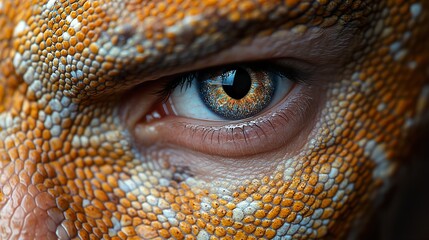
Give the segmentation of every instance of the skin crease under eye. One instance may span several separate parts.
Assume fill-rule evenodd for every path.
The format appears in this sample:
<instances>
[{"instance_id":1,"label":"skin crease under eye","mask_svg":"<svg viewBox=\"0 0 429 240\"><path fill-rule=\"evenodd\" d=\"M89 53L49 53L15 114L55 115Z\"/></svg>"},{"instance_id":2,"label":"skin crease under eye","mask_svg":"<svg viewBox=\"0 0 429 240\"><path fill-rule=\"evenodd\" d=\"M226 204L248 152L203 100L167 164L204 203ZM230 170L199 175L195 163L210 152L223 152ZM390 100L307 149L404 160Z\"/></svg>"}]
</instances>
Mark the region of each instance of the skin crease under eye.
<instances>
[{"instance_id":1,"label":"skin crease under eye","mask_svg":"<svg viewBox=\"0 0 429 240\"><path fill-rule=\"evenodd\" d=\"M138 144L146 147L156 144L169 144L181 146L199 152L227 158L237 158L270 152L280 147L287 152L294 153L296 146L306 142L317 115L318 103L324 102L321 99L321 92L314 88L307 86L297 86L282 100L276 105L256 116L247 120L228 122L215 122L172 116L163 118L157 121L146 123L139 121L133 123L129 122L129 126L134 130L136 140Z\"/></svg>"},{"instance_id":2,"label":"skin crease under eye","mask_svg":"<svg viewBox=\"0 0 429 240\"><path fill-rule=\"evenodd\" d=\"M324 101L322 92L315 88L300 85L294 88L280 103L258 116L254 120L270 120L272 124L260 124L261 129L266 133L259 136L253 131L254 140L246 142L243 138L235 140L235 144L230 145L222 143L216 145L217 139L213 142L204 131L196 131L184 128L184 124L203 127L207 127L209 122L176 117L168 117L149 124L144 124L138 121L129 127L132 131L135 146L144 154L160 151L176 157L167 158L170 165L178 167L186 167L203 179L223 179L224 181L241 178L244 171L247 176L252 175L259 177L274 170L280 160L294 157L313 135L313 130L321 105ZM217 126L222 128L220 142L231 141L231 134L227 132L227 126L222 127L219 123L212 122L212 127ZM286 116L290 116L287 122L282 118L269 115L282 110ZM260 159L270 159L269 163ZM232 123L230 127L240 123ZM138 97L139 93L133 93ZM236 133L241 136L240 132Z\"/></svg>"}]
</instances>

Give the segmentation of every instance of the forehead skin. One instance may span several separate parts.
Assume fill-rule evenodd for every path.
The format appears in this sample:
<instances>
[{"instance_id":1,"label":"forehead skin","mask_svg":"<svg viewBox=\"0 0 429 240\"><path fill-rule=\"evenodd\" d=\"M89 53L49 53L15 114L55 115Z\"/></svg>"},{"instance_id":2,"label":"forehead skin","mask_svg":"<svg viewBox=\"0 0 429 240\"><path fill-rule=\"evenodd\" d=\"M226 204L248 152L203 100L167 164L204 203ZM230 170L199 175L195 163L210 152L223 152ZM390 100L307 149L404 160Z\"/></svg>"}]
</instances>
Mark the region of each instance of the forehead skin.
<instances>
[{"instance_id":1,"label":"forehead skin","mask_svg":"<svg viewBox=\"0 0 429 240\"><path fill-rule=\"evenodd\" d=\"M417 125L426 105L428 88L427 71L429 51L426 43L429 6L427 1L292 1L75 1L0 1L0 239L30 238L67 239L71 238L92 239L148 238L207 239L211 236L227 239L286 238L337 238L345 236L371 208L389 185L391 175L399 165L398 159L406 155L406 141L412 128ZM356 27L355 36L359 43L353 50L350 59L339 69L341 81L329 84L324 105L311 138L294 157L283 159L272 174L256 179L243 177L241 182L206 181L201 178L185 175L178 177L182 172L168 164L168 155L136 150L118 114L121 93L144 80L146 76L161 74L178 66L185 66L246 40L283 30L305 33L309 28L333 28L339 30Z\"/></svg>"}]
</instances>

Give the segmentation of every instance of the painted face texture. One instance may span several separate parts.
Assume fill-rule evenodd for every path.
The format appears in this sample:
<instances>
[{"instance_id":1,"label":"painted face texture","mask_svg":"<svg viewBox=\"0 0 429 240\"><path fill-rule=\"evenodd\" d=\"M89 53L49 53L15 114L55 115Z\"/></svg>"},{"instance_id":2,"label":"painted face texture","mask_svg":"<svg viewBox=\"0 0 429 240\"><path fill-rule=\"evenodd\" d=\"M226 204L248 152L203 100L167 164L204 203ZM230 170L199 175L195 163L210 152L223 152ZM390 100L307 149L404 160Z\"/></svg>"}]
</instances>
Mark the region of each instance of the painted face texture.
<instances>
[{"instance_id":1,"label":"painted face texture","mask_svg":"<svg viewBox=\"0 0 429 240\"><path fill-rule=\"evenodd\" d=\"M0 0L0 239L323 239L340 239L357 236L393 184L397 171L409 159L415 133L427 117L429 98L429 49L428 40L429 3L423 0L401 1L386 0L270 1L243 0L239 1L143 0L18 1Z\"/></svg>"}]
</instances>

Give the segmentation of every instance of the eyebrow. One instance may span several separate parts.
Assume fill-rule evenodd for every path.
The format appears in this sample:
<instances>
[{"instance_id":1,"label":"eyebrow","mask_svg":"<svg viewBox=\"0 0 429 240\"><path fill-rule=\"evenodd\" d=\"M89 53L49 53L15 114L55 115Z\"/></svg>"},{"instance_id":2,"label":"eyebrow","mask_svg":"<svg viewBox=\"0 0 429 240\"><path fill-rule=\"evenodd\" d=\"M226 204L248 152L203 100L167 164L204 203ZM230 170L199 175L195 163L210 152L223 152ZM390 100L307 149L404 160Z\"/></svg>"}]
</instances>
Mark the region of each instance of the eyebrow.
<instances>
[{"instance_id":1,"label":"eyebrow","mask_svg":"<svg viewBox=\"0 0 429 240\"><path fill-rule=\"evenodd\" d=\"M104 83L105 88L100 89L77 80L66 93L72 98L94 98L104 95L110 95L118 91L123 91L144 81L153 80L155 75L160 75L173 72L181 67L189 65L218 54L218 53L252 39L262 39L269 32L279 32L275 29L286 29L291 30L291 22L307 22L308 26L313 26L323 29L325 25L334 25L335 21L340 22L343 27L351 29L352 23L361 21L367 15L361 14L347 15L347 11L342 8L333 8L329 4L325 6L315 4L311 5L311 1L302 1L290 8L276 1L269 1L265 10L255 10L257 14L253 16L235 16L233 11L222 15L215 12L221 10L212 7L212 11L202 12L195 14L186 15L180 20L168 24L165 19L155 16L145 16L140 13L145 6L133 6L139 8L120 18L110 27L95 34L89 46L89 50L96 55L94 58L98 67L96 74ZM347 1L340 1L338 5L348 5ZM302 45L303 38L294 41ZM105 11L111 11L106 4ZM320 46L319 51L327 48ZM330 16L325 18L326 23L321 16ZM313 32L312 38L318 34ZM74 79L76 74L71 74ZM344 42L348 42L343 36Z\"/></svg>"}]
</instances>

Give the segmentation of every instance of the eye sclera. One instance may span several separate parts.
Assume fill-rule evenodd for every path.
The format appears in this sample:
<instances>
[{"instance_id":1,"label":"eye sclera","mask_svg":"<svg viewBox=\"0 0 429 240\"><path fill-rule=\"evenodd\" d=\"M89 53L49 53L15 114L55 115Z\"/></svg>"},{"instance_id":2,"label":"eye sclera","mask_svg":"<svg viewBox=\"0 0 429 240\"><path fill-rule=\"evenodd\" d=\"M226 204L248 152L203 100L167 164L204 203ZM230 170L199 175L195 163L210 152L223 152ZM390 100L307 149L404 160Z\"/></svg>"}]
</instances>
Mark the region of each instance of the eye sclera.
<instances>
[{"instance_id":1,"label":"eye sclera","mask_svg":"<svg viewBox=\"0 0 429 240\"><path fill-rule=\"evenodd\" d=\"M301 145L305 143L311 131L314 122L316 118L316 105L312 102L318 98L314 96L314 92L311 87L300 85L296 85L279 103L269 109L262 112L257 116L244 120L233 121L225 122L191 119L173 115L165 116L160 120L149 122L141 122L137 124L134 129L136 140L144 146L149 146L155 144L162 144L173 145L214 156L218 156L232 158L236 158L268 152L279 148L288 153L292 153L297 151Z\"/></svg>"}]
</instances>

